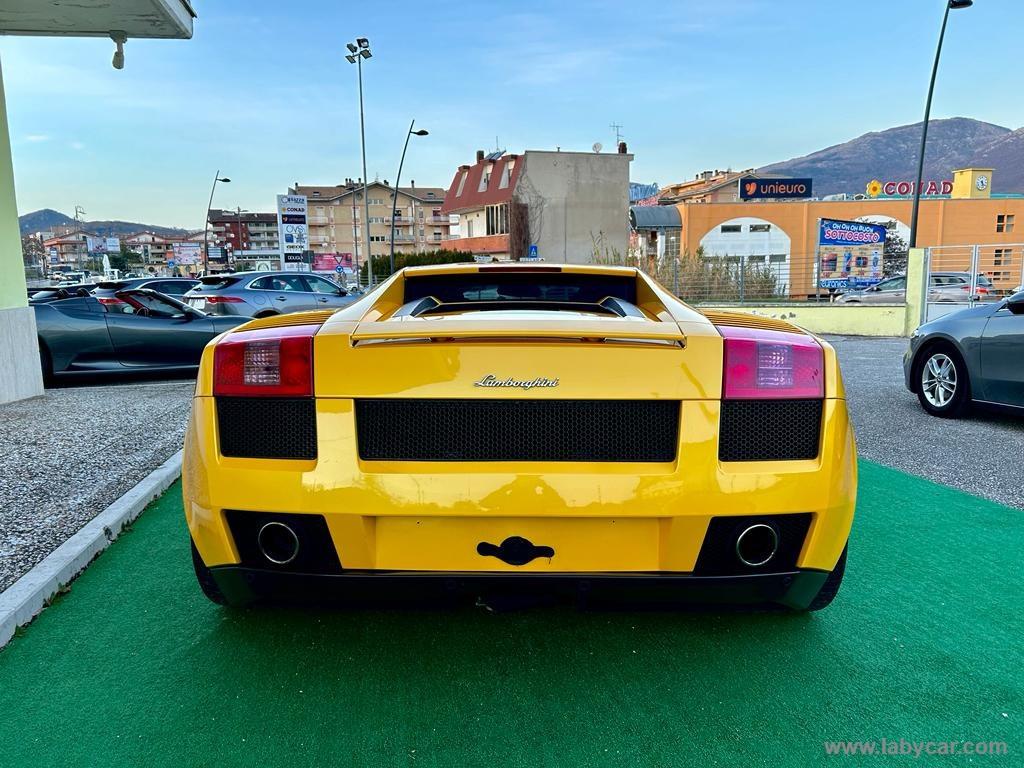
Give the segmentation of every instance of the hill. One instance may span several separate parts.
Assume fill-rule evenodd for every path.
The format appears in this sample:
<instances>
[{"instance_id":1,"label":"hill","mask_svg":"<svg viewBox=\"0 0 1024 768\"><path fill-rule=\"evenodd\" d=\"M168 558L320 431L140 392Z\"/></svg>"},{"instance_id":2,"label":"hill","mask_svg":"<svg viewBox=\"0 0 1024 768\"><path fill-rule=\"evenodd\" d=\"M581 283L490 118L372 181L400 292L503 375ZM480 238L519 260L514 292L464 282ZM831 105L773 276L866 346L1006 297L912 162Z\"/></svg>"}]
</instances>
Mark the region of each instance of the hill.
<instances>
[{"instance_id":1,"label":"hill","mask_svg":"<svg viewBox=\"0 0 1024 768\"><path fill-rule=\"evenodd\" d=\"M85 231L108 237L122 237L142 231L147 231L166 236L182 236L189 233L185 229L118 220L82 221L82 227ZM54 209L41 209L18 217L21 235L42 231L47 231L60 226L75 226L75 219Z\"/></svg>"},{"instance_id":2,"label":"hill","mask_svg":"<svg viewBox=\"0 0 1024 768\"><path fill-rule=\"evenodd\" d=\"M869 133L849 141L800 157L759 168L759 172L798 177L813 177L815 196L843 193L862 193L871 179L892 180L912 180L915 176L922 124L918 123ZM924 179L950 179L954 169L982 165L995 169L993 191L1001 193L1024 192L1024 129L1016 131L986 122L960 117L933 121L930 125Z\"/></svg>"}]
</instances>

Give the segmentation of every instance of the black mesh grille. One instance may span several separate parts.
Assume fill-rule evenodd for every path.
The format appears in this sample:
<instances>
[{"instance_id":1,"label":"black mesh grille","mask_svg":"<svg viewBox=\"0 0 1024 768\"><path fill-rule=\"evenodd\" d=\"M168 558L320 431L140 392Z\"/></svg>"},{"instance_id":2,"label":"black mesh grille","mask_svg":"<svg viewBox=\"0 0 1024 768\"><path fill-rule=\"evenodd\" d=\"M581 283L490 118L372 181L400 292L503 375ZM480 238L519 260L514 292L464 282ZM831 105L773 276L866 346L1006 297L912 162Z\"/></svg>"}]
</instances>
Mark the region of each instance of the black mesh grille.
<instances>
[{"instance_id":1,"label":"black mesh grille","mask_svg":"<svg viewBox=\"0 0 1024 768\"><path fill-rule=\"evenodd\" d=\"M315 401L310 398L245 398L217 397L216 405L221 455L231 457L285 459L315 459L317 455L317 440L315 410Z\"/></svg>"},{"instance_id":2,"label":"black mesh grille","mask_svg":"<svg viewBox=\"0 0 1024 768\"><path fill-rule=\"evenodd\" d=\"M665 462L674 460L677 450L680 406L678 401L656 400L637 401L517 400L427 400L375 399L355 401L360 458L373 460L440 461L568 461L613 462Z\"/></svg>"},{"instance_id":3,"label":"black mesh grille","mask_svg":"<svg viewBox=\"0 0 1024 768\"><path fill-rule=\"evenodd\" d=\"M754 573L783 572L793 570L807 534L812 516L809 512L767 516L728 516L712 518L703 542L694 571L695 575L708 576L722 576ZM754 567L745 565L737 555L737 539L744 530L756 524L767 525L774 529L778 537L778 548L774 556L764 565Z\"/></svg>"},{"instance_id":4,"label":"black mesh grille","mask_svg":"<svg viewBox=\"0 0 1024 768\"><path fill-rule=\"evenodd\" d=\"M719 447L719 460L724 461L758 461L812 459L818 457L823 400L727 400L722 402Z\"/></svg>"}]
</instances>

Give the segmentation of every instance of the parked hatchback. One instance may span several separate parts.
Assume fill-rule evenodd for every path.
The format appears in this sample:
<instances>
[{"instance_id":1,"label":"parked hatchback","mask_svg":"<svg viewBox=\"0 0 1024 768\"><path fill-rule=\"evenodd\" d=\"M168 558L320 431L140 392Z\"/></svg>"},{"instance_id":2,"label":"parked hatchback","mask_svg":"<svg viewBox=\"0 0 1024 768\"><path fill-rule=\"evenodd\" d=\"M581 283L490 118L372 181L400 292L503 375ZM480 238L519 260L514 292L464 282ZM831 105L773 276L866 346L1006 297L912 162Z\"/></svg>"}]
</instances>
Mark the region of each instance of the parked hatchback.
<instances>
[{"instance_id":1,"label":"parked hatchback","mask_svg":"<svg viewBox=\"0 0 1024 768\"><path fill-rule=\"evenodd\" d=\"M344 306L356 300L346 290L328 279L308 273L286 272L241 272L202 276L200 284L185 294L184 299L189 305L211 314L259 317L317 309L325 309Z\"/></svg>"},{"instance_id":2,"label":"parked hatchback","mask_svg":"<svg viewBox=\"0 0 1024 768\"><path fill-rule=\"evenodd\" d=\"M879 304L902 303L906 301L906 276L898 276L883 281L871 287L847 292L837 299L837 303L848 304ZM970 272L932 272L929 281L928 302L955 303L969 301L971 277ZM978 274L973 301L997 301L999 298L991 281L986 275Z\"/></svg>"}]
</instances>

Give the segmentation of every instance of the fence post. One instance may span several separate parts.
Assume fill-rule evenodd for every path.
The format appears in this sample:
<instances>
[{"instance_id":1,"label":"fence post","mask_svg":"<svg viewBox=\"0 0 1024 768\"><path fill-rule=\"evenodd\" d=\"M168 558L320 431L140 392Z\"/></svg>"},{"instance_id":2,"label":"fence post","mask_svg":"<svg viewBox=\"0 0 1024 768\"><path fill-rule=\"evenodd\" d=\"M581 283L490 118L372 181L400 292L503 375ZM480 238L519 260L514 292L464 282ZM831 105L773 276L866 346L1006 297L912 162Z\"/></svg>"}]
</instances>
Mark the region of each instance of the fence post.
<instances>
[{"instance_id":1,"label":"fence post","mask_svg":"<svg viewBox=\"0 0 1024 768\"><path fill-rule=\"evenodd\" d=\"M915 248L908 250L907 259L906 282L906 297L904 331L904 336L910 336L915 329L926 320L927 298L929 275L930 249Z\"/></svg>"},{"instance_id":2,"label":"fence post","mask_svg":"<svg viewBox=\"0 0 1024 768\"><path fill-rule=\"evenodd\" d=\"M745 256L740 254L739 261L739 301L742 305L745 301Z\"/></svg>"},{"instance_id":3,"label":"fence post","mask_svg":"<svg viewBox=\"0 0 1024 768\"><path fill-rule=\"evenodd\" d=\"M980 246L975 245L972 247L971 266L969 300L969 306L972 307L975 305L975 297L977 294L977 279L980 266Z\"/></svg>"}]
</instances>

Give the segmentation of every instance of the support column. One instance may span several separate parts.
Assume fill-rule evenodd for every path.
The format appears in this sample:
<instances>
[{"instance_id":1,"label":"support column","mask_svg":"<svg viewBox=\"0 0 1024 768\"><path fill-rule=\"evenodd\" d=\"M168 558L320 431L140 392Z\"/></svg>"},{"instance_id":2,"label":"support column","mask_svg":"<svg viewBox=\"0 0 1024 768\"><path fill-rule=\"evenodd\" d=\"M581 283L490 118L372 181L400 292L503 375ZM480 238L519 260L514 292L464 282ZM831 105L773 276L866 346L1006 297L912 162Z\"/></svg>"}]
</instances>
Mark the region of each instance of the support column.
<instances>
[{"instance_id":1,"label":"support column","mask_svg":"<svg viewBox=\"0 0 1024 768\"><path fill-rule=\"evenodd\" d=\"M2 74L0 67L0 404L43 394L43 389L34 311L27 303L27 294L14 182L13 167Z\"/></svg>"},{"instance_id":2,"label":"support column","mask_svg":"<svg viewBox=\"0 0 1024 768\"><path fill-rule=\"evenodd\" d=\"M906 312L904 332L904 336L910 336L917 327L925 321L925 315L929 277L926 260L926 249L920 248L914 248L909 250L907 258L906 281Z\"/></svg>"}]
</instances>

